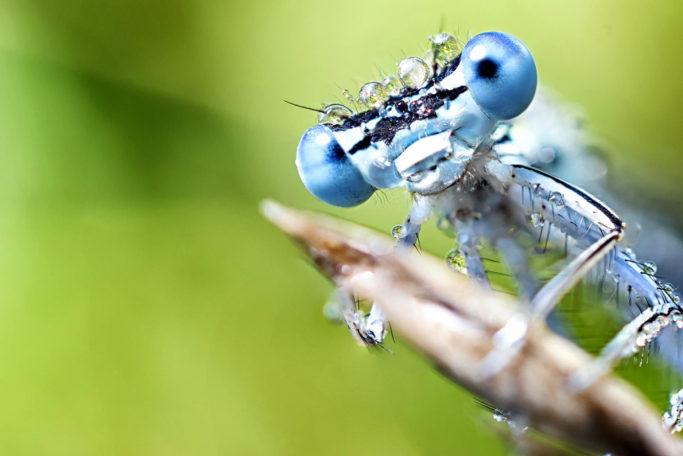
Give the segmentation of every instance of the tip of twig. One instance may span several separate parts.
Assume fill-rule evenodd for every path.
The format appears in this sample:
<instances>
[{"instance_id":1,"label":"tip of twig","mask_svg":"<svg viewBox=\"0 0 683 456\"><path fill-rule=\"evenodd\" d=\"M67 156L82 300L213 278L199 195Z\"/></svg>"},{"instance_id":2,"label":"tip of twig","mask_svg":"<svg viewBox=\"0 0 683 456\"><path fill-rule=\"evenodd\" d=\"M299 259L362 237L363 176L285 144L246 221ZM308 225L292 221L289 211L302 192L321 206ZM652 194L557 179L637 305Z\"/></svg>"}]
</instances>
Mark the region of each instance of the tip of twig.
<instances>
[{"instance_id":1,"label":"tip of twig","mask_svg":"<svg viewBox=\"0 0 683 456\"><path fill-rule=\"evenodd\" d=\"M287 234L298 239L302 234L303 226L307 219L302 211L289 208L271 199L263 199L260 204L260 210L264 217L274 225Z\"/></svg>"},{"instance_id":2,"label":"tip of twig","mask_svg":"<svg viewBox=\"0 0 683 456\"><path fill-rule=\"evenodd\" d=\"M264 216L267 219L273 223L277 223L275 222L281 217L282 211L286 209L281 205L275 201L271 199L263 199L259 205L260 211Z\"/></svg>"}]
</instances>

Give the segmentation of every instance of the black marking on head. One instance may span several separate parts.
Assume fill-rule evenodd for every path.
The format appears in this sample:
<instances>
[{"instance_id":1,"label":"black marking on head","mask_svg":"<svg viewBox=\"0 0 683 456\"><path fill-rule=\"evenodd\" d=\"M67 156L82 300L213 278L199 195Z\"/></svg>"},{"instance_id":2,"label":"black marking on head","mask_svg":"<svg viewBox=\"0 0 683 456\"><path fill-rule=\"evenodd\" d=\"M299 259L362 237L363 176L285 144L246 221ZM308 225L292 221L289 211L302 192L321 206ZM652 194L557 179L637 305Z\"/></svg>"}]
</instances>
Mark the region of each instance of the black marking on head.
<instances>
[{"instance_id":1,"label":"black marking on head","mask_svg":"<svg viewBox=\"0 0 683 456\"><path fill-rule=\"evenodd\" d=\"M487 79L492 79L496 78L498 72L499 66L496 62L490 59L486 58L482 60L477 64L477 74L481 77Z\"/></svg>"},{"instance_id":2,"label":"black marking on head","mask_svg":"<svg viewBox=\"0 0 683 456\"><path fill-rule=\"evenodd\" d=\"M352 146L352 147L348 152L349 155L352 155L361 150L365 149L370 146L372 142L372 138L371 135L365 135L362 139Z\"/></svg>"},{"instance_id":3,"label":"black marking on head","mask_svg":"<svg viewBox=\"0 0 683 456\"><path fill-rule=\"evenodd\" d=\"M372 109L370 110L364 111L346 119L342 124L338 125L331 125L330 127L333 131L337 131L344 130L360 126L360 125L378 117L379 113L378 109Z\"/></svg>"},{"instance_id":4,"label":"black marking on head","mask_svg":"<svg viewBox=\"0 0 683 456\"><path fill-rule=\"evenodd\" d=\"M442 99L446 99L450 101L454 100L461 94L468 90L466 86L460 86L450 90L443 90L436 93L435 95Z\"/></svg>"},{"instance_id":5,"label":"black marking on head","mask_svg":"<svg viewBox=\"0 0 683 456\"><path fill-rule=\"evenodd\" d=\"M422 119L432 118L436 118L436 111L448 101L454 100L468 89L464 85L451 90L445 90L419 98L408 104L404 100L400 100L395 104L398 110L403 113L402 117L384 117L380 119L374 129L360 141L352 147L348 154L352 154L369 146L371 142L377 142L381 141L389 144L398 131L409 127L414 121Z\"/></svg>"},{"instance_id":6,"label":"black marking on head","mask_svg":"<svg viewBox=\"0 0 683 456\"><path fill-rule=\"evenodd\" d=\"M381 119L371 133L370 137L372 142L380 141L389 142L399 130L406 128L405 114L403 118L393 117L388 117Z\"/></svg>"}]
</instances>

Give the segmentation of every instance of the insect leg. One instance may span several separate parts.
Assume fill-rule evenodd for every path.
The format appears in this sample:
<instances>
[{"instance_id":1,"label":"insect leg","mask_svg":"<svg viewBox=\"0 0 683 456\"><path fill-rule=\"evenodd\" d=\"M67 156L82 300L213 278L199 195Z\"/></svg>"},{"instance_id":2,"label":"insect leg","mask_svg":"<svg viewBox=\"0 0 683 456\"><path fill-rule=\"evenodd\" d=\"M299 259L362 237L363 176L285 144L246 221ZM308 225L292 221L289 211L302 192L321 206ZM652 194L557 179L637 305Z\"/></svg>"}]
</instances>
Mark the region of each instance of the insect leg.
<instances>
[{"instance_id":1,"label":"insect leg","mask_svg":"<svg viewBox=\"0 0 683 456\"><path fill-rule=\"evenodd\" d=\"M563 296L589 271L609 254L623 235L624 224L614 212L594 197L580 189L540 171L523 165L506 165L494 162L488 171L498 180L499 190L519 205L523 212L527 212L537 220L548 220L561 230L589 245L558 274L535 294L531 302L531 316L513 319L497 333L494 341L496 346L482 361L481 371L485 378L496 374L509 363L523 346L529 329L529 324L545 320ZM529 190L527 201L520 201L525 189ZM589 228L581 228L577 220ZM579 235L582 230L586 231Z\"/></svg>"},{"instance_id":2,"label":"insect leg","mask_svg":"<svg viewBox=\"0 0 683 456\"><path fill-rule=\"evenodd\" d=\"M683 317L680 306L672 302L649 307L622 328L616 336L604 347L599 356L588 366L573 374L569 381L574 390L582 390L594 383L597 379L609 372L622 359L633 355L640 349L644 347L658 335L662 329L675 324L679 329L683 328Z\"/></svg>"},{"instance_id":3,"label":"insect leg","mask_svg":"<svg viewBox=\"0 0 683 456\"><path fill-rule=\"evenodd\" d=\"M392 235L396 240L396 248L411 248L417 243L420 230L423 223L429 218L431 211L431 205L429 199L417 195L409 214L402 225L395 226L392 230ZM352 330L365 345L382 345L387 332L387 321L380 307L375 303L373 303L369 313L361 318L354 316L350 325L348 319L347 323Z\"/></svg>"},{"instance_id":4,"label":"insect leg","mask_svg":"<svg viewBox=\"0 0 683 456\"><path fill-rule=\"evenodd\" d=\"M661 334L676 345L680 338L676 338L675 329L683 329L682 308L671 288L654 276L656 269L651 263L636 262L632 253L615 247L624 229L624 225L616 214L595 198L582 190L537 170L521 165L512 165L509 176L509 195L513 198L520 194L513 187L527 188L537 199L535 207L545 219L549 221L574 240L579 247L587 246L563 271L554 278L534 297L532 310L535 321L545 319L559 300L580 278L602 260L606 263L605 270L625 284L627 293L635 292L647 305L639 315L625 326L603 350L593 365L577 373L572 381L577 389L586 387L612 368L620 360L631 355ZM679 367L682 361L673 359L674 364ZM667 347L666 352L670 354L671 350Z\"/></svg>"},{"instance_id":5,"label":"insect leg","mask_svg":"<svg viewBox=\"0 0 683 456\"><path fill-rule=\"evenodd\" d=\"M465 221L455 220L454 226L458 234L457 238L460 250L465 257L467 275L475 281L485 287L491 288L479 250L480 246L479 239L471 220Z\"/></svg>"},{"instance_id":6,"label":"insect leg","mask_svg":"<svg viewBox=\"0 0 683 456\"><path fill-rule=\"evenodd\" d=\"M417 195L410 212L403 224L396 226L392 231L392 235L397 240L396 248L412 247L416 244L422 224L429 218L431 211L431 204L428 198Z\"/></svg>"},{"instance_id":7,"label":"insect leg","mask_svg":"<svg viewBox=\"0 0 683 456\"><path fill-rule=\"evenodd\" d=\"M621 236L621 231L613 231L608 233L585 250L575 258L549 282L541 288L531 301L532 319L545 321L549 315L559 302L562 297L596 265L604 259L616 245Z\"/></svg>"},{"instance_id":8,"label":"insect leg","mask_svg":"<svg viewBox=\"0 0 683 456\"><path fill-rule=\"evenodd\" d=\"M523 248L512 238L508 237L501 237L496 240L494 245L500 252L504 258L519 288L519 294L521 299L526 302L529 302L539 289L539 285L531 273L528 260Z\"/></svg>"},{"instance_id":9,"label":"insect leg","mask_svg":"<svg viewBox=\"0 0 683 456\"><path fill-rule=\"evenodd\" d=\"M360 345L366 345L361 330L364 317L363 312L358 308L357 303L352 294L344 288L338 287L333 293L331 301L336 309L336 313L344 320L352 335Z\"/></svg>"},{"instance_id":10,"label":"insect leg","mask_svg":"<svg viewBox=\"0 0 683 456\"><path fill-rule=\"evenodd\" d=\"M581 189L536 169L523 165L512 165L505 169L499 164L495 171L496 177L502 180L502 190L526 212L537 220L541 219L551 223L586 248L535 295L531 302L534 319L543 320L549 315L562 297L593 267L608 256L622 236L625 225L615 213L596 198ZM525 188L529 191L527 201L520 201Z\"/></svg>"}]
</instances>

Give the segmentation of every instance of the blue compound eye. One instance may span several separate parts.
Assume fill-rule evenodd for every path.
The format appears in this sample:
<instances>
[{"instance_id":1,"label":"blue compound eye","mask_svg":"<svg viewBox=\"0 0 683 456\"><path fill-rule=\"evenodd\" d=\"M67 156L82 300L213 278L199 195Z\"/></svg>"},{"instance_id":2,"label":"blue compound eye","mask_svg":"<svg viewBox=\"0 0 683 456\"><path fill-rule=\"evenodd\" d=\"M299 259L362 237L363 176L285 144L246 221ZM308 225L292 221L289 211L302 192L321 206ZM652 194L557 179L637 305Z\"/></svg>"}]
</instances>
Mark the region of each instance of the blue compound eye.
<instances>
[{"instance_id":1,"label":"blue compound eye","mask_svg":"<svg viewBox=\"0 0 683 456\"><path fill-rule=\"evenodd\" d=\"M522 113L532 101L537 86L537 73L533 58L527 47L518 39L508 34L500 32L486 32L476 36L467 43L462 52L462 61L464 76L472 96L477 103L490 117L500 120L510 119Z\"/></svg>"},{"instance_id":2,"label":"blue compound eye","mask_svg":"<svg viewBox=\"0 0 683 456\"><path fill-rule=\"evenodd\" d=\"M319 199L329 204L342 207L349 207L358 205L367 200L373 193L375 188L369 185L350 161L328 127L324 125L316 125L305 132L297 148L296 165L301 179L308 190Z\"/></svg>"}]
</instances>

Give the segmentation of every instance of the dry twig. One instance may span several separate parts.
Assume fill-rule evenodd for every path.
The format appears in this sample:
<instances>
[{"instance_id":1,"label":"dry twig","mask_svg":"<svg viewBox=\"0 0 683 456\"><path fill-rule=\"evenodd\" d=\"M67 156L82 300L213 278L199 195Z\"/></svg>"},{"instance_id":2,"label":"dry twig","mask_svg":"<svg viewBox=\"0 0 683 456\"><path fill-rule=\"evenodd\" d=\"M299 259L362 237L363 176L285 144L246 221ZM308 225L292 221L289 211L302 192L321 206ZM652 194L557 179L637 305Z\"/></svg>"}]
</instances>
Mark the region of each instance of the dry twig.
<instances>
[{"instance_id":1,"label":"dry twig","mask_svg":"<svg viewBox=\"0 0 683 456\"><path fill-rule=\"evenodd\" d=\"M265 216L287 234L301 243L317 266L336 283L365 298L379 303L396 331L454 381L541 432L586 448L622 455L682 455L681 443L663 430L660 419L634 388L612 376L607 376L578 394L568 387L568 377L590 361L591 357L571 342L558 336L541 326L531 328L527 342L516 358L493 377L483 381L474 367L493 349L492 336L521 310L512 299L492 294L446 268L442 261L426 255L396 251L388 239L369 230L337 220L289 209L272 202L264 202L262 209Z\"/></svg>"}]
</instances>

